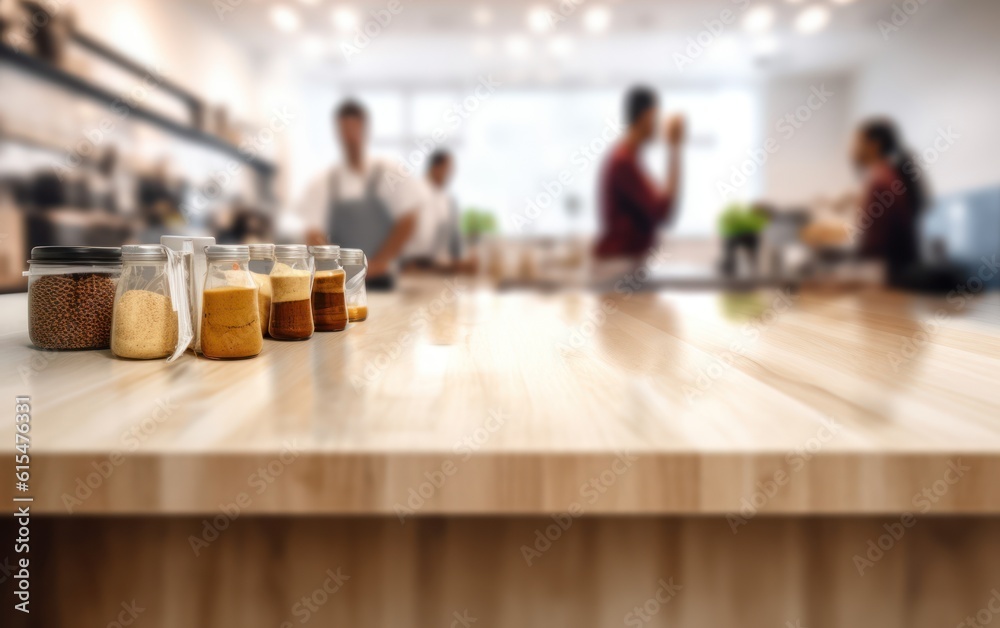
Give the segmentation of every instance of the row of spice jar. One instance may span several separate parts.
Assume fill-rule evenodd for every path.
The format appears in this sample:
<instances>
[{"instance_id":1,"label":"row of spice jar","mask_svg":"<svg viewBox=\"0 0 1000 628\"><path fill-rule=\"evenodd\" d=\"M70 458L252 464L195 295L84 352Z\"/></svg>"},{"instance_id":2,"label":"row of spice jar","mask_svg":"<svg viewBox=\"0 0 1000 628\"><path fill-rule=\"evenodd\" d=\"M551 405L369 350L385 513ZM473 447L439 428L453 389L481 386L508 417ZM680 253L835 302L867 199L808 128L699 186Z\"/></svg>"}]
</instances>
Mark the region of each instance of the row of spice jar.
<instances>
[{"instance_id":1,"label":"row of spice jar","mask_svg":"<svg viewBox=\"0 0 1000 628\"><path fill-rule=\"evenodd\" d=\"M364 283L368 263L361 251L329 246L279 245L263 244L246 246L208 246L177 252L164 245L134 245L121 248L87 247L35 247L29 265L29 336L33 344L44 349L110 349L118 357L137 359L176 358L190 346L210 358L224 359L249 358L261 353L264 336L286 341L310 338L314 331L339 331L368 317ZM204 256L201 264L195 262L195 256Z\"/></svg>"}]
</instances>

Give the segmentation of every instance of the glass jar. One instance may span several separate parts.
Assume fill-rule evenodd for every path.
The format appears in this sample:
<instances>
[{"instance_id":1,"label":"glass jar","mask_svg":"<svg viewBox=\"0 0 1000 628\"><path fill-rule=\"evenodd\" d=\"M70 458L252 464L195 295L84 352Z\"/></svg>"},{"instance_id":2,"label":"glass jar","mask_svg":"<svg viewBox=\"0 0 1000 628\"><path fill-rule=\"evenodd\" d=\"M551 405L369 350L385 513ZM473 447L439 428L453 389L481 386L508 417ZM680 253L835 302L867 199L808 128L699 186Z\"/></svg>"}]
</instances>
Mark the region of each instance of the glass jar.
<instances>
[{"instance_id":1,"label":"glass jar","mask_svg":"<svg viewBox=\"0 0 1000 628\"><path fill-rule=\"evenodd\" d=\"M116 247L79 247L44 246L32 248L29 269L23 274L28 277L28 335L33 345L41 349L59 350L106 349L110 347L114 300L118 280L121 274L121 249Z\"/></svg>"},{"instance_id":2,"label":"glass jar","mask_svg":"<svg viewBox=\"0 0 1000 628\"><path fill-rule=\"evenodd\" d=\"M311 246L309 250L313 257L315 269L312 292L312 301L315 326L317 331L342 331L348 326L348 317L345 296L345 286L346 274L340 263L340 247L336 245Z\"/></svg>"},{"instance_id":3,"label":"glass jar","mask_svg":"<svg viewBox=\"0 0 1000 628\"><path fill-rule=\"evenodd\" d=\"M129 245L122 247L122 272L115 295L111 339L111 350L116 357L131 359L174 359L186 350L193 337L188 296L189 285L185 270L187 257L158 244L145 245Z\"/></svg>"},{"instance_id":4,"label":"glass jar","mask_svg":"<svg viewBox=\"0 0 1000 628\"><path fill-rule=\"evenodd\" d=\"M270 274L272 296L269 326L269 333L272 338L280 340L303 340L311 337L314 330L311 296L313 272L311 259L306 245L275 245L275 263Z\"/></svg>"},{"instance_id":5,"label":"glass jar","mask_svg":"<svg viewBox=\"0 0 1000 628\"><path fill-rule=\"evenodd\" d=\"M345 293L349 322L360 322L366 320L368 313L366 287L365 283L368 269L368 261L362 249L340 249L341 262L346 274Z\"/></svg>"},{"instance_id":6,"label":"glass jar","mask_svg":"<svg viewBox=\"0 0 1000 628\"><path fill-rule=\"evenodd\" d=\"M258 288L258 305L261 329L264 336L268 335L268 326L270 317L271 299L271 285L269 275L275 263L274 256L274 244L249 244L249 255L250 253L249 270Z\"/></svg>"},{"instance_id":7,"label":"glass jar","mask_svg":"<svg viewBox=\"0 0 1000 628\"><path fill-rule=\"evenodd\" d=\"M263 345L258 306L258 288L248 268L250 254L247 246L214 245L206 249L207 267L203 300L203 313L201 323L201 347L203 356L214 359L240 359L254 357L261 352Z\"/></svg>"}]
</instances>

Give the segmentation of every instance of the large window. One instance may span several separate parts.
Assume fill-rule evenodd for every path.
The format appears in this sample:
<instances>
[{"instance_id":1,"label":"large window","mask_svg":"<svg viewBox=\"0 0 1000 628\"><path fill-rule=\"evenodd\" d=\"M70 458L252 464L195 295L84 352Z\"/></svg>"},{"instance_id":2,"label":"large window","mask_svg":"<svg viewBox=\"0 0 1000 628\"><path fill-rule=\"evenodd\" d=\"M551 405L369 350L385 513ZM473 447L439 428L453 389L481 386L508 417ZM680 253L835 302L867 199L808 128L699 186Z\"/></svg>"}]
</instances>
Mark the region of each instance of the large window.
<instances>
[{"instance_id":1,"label":"large window","mask_svg":"<svg viewBox=\"0 0 1000 628\"><path fill-rule=\"evenodd\" d=\"M592 233L598 225L596 190L601 161L620 130L622 92L618 90L497 88L491 95L475 98L475 86L467 89L439 90L359 90L351 93L367 104L372 116L373 152L402 159L422 174L425 156L437 145L455 153L457 168L454 191L462 208L486 209L495 213L505 234L543 234ZM702 236L714 233L717 216L727 202L718 191L718 181L729 180L732 167L746 158L747 150L758 144L758 101L752 88L704 88L663 91L665 111L682 111L689 119L689 141L686 149L682 194L678 218L671 230L681 236ZM645 155L650 172L661 182L666 161L660 144ZM328 135L313 133L306 139L323 159L334 156ZM323 103L321 123L329 128L329 105L344 95L327 93L310 101ZM752 176L738 193L747 199L760 191L759 177Z\"/></svg>"}]
</instances>

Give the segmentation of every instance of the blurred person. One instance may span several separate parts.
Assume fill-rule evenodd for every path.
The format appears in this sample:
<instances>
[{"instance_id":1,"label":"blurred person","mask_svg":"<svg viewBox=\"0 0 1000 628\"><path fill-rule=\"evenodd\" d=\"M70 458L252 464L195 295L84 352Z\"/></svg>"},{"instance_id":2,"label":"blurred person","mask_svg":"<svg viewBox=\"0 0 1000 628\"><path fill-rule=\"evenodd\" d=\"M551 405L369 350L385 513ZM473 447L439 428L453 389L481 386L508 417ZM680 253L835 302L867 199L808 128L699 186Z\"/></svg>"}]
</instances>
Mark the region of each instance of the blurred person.
<instances>
[{"instance_id":1,"label":"blurred person","mask_svg":"<svg viewBox=\"0 0 1000 628\"><path fill-rule=\"evenodd\" d=\"M890 285L900 285L908 282L907 276L911 274L919 260L918 219L927 202L927 194L922 182L919 166L904 145L895 125L888 119L873 119L863 123L856 132L852 150L852 160L864 183L857 228L861 233L859 253L864 259L876 260L884 265L887 279Z\"/></svg>"},{"instance_id":2,"label":"blurred person","mask_svg":"<svg viewBox=\"0 0 1000 628\"><path fill-rule=\"evenodd\" d=\"M928 195L921 179L922 173L918 164L906 148L894 123L886 118L874 118L862 123L855 132L850 157L853 165L862 182L861 195L854 200L857 216L852 225L831 217L815 220L803 230L802 240L823 252L849 245L854 235L857 239L856 255L862 260L876 263L885 281L894 287L919 287L922 271L919 266L919 218L927 203Z\"/></svg>"},{"instance_id":3,"label":"blurred person","mask_svg":"<svg viewBox=\"0 0 1000 628\"><path fill-rule=\"evenodd\" d=\"M453 156L445 150L436 150L430 155L425 178L421 183L423 201L419 210L415 230L407 248L407 262L413 266L443 270L461 270L464 266L458 204L447 189L454 172Z\"/></svg>"},{"instance_id":4,"label":"blurred person","mask_svg":"<svg viewBox=\"0 0 1000 628\"><path fill-rule=\"evenodd\" d=\"M634 87L626 94L624 112L628 127L622 139L612 150L605 163L601 174L599 195L600 211L599 235L594 251L596 262L594 279L600 281L624 274L640 263L655 242L658 228L673 218L678 190L681 166L681 149L684 139L684 119L677 115L666 118L664 135L668 146L668 168L662 188L653 182L640 165L641 151L650 144L656 135L659 112L658 99L654 91L646 87Z\"/></svg>"},{"instance_id":5,"label":"blurred person","mask_svg":"<svg viewBox=\"0 0 1000 628\"><path fill-rule=\"evenodd\" d=\"M329 242L347 248L357 248L364 251L369 260L368 287L374 289L391 289L397 263L416 226L420 195L415 183L398 163L387 159L371 158L367 154L368 115L362 104L350 99L341 103L334 111L334 119L345 163L332 167L323 173L308 187L300 207L300 213L310 226L306 241L313 246Z\"/></svg>"}]
</instances>

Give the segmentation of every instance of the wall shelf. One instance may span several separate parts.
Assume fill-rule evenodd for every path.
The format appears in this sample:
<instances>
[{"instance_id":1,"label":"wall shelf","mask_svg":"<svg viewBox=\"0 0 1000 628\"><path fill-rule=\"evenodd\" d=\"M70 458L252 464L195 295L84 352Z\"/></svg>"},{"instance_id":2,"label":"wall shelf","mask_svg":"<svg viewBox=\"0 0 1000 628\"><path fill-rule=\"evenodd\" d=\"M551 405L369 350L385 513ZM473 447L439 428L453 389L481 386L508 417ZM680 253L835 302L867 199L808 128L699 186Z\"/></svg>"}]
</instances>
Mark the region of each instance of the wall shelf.
<instances>
[{"instance_id":1,"label":"wall shelf","mask_svg":"<svg viewBox=\"0 0 1000 628\"><path fill-rule=\"evenodd\" d=\"M64 70L42 59L20 52L13 48L0 44L0 62L9 64L67 90L80 94L106 105L116 104L127 107L132 115L183 139L212 149L246 163L264 176L272 176L277 168L270 162L244 153L227 141L191 126L180 123L145 107L128 104L124 97L93 82ZM138 66L91 39L77 35L75 40L95 52L134 71ZM185 101L193 109L203 106L195 97L173 84L163 83L164 89Z\"/></svg>"}]
</instances>

